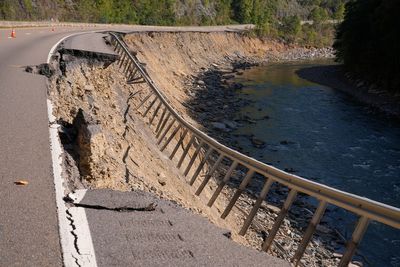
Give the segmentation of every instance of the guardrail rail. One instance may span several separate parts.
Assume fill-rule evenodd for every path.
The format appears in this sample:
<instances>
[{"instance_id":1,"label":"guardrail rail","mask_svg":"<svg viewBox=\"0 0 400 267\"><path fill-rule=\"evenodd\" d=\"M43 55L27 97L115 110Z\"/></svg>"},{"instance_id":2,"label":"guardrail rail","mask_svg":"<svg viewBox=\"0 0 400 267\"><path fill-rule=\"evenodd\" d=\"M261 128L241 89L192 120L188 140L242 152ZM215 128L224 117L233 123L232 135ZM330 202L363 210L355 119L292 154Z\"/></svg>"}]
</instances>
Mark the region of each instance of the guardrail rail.
<instances>
[{"instance_id":1,"label":"guardrail rail","mask_svg":"<svg viewBox=\"0 0 400 267\"><path fill-rule=\"evenodd\" d=\"M197 158L198 165L188 183L193 185L202 169L212 154L217 155L215 161L210 168L198 188L195 194L200 195L212 176L219 168L222 161L230 162L229 168L223 170L225 174L207 205L211 207L223 189L229 182L234 171L243 165L247 170L243 179L221 215L223 219L227 217L240 196L244 191L255 174L264 178L264 184L250 212L247 216L239 233L241 235L245 235L263 201L267 196L273 183L277 183L289 188L289 192L277 217L263 244L262 249L267 252L271 247L280 227L299 193L305 194L317 200L318 205L305 231L298 247L291 260L294 265L298 265L319 223L325 212L327 205L331 204L353 213L359 217L351 237L347 243L345 252L341 258L338 266L347 266L351 260L370 222L376 221L400 230L400 209L378 202L339 190L330 187L283 171L242 154L223 145L191 125L175 111L144 69L142 64L131 52L123 40L115 33L111 32L111 43L116 51L120 56L117 62L121 70L127 78L127 84L143 83L147 84L150 90L135 108L136 110L143 109L142 117L149 115L148 125L155 128L155 134L160 150L164 151L174 138L178 140L169 157L171 161L177 154L178 148L182 150L177 166L180 169L191 148L194 151L184 171L184 175L188 176ZM156 116L160 118L158 122L154 121ZM185 146L184 142L185 138L189 139ZM181 137L176 137L179 131ZM152 115L148 112L153 109ZM199 160L201 154L204 156Z\"/></svg>"}]
</instances>

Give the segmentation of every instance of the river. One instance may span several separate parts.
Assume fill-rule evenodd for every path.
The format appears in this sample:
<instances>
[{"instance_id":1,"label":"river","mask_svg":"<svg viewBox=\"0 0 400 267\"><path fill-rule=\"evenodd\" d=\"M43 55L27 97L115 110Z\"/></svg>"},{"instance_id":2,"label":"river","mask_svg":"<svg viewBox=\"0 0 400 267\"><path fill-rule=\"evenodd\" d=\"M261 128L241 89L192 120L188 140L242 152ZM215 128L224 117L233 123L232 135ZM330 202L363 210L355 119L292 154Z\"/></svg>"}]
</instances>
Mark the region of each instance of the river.
<instances>
[{"instance_id":1,"label":"river","mask_svg":"<svg viewBox=\"0 0 400 267\"><path fill-rule=\"evenodd\" d=\"M369 108L337 90L302 79L296 73L299 69L335 63L329 61L276 64L252 68L236 79L245 86L237 92L238 97L251 101L252 104L241 108L236 117L245 117L252 121L241 125L234 133L238 138L238 144L247 154L262 161L306 178L349 192L391 205L400 207L400 123L371 112ZM365 256L372 266L400 266L400 231L377 223L371 223L360 247L361 254ZM338 212L337 228L346 229L341 231L347 238L351 235L354 218L350 215ZM262 148L253 147L250 135L266 143Z\"/></svg>"}]
</instances>

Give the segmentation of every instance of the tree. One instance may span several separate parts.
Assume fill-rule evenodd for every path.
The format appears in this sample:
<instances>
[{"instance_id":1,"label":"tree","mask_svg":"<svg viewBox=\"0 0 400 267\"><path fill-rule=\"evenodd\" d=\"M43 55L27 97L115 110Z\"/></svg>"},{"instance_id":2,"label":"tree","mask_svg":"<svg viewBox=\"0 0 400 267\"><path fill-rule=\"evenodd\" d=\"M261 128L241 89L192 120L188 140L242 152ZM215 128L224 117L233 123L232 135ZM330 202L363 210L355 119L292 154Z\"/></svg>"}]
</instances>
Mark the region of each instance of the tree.
<instances>
[{"instance_id":1,"label":"tree","mask_svg":"<svg viewBox=\"0 0 400 267\"><path fill-rule=\"evenodd\" d=\"M345 8L345 4L343 3L339 3L339 4L336 9L333 15L333 18L338 20L342 20L344 17Z\"/></svg>"},{"instance_id":2,"label":"tree","mask_svg":"<svg viewBox=\"0 0 400 267\"><path fill-rule=\"evenodd\" d=\"M226 24L231 22L232 13L231 10L232 0L219 0L221 1L216 1L215 7L217 12L215 20L216 22L216 24Z\"/></svg>"},{"instance_id":3,"label":"tree","mask_svg":"<svg viewBox=\"0 0 400 267\"><path fill-rule=\"evenodd\" d=\"M279 28L280 32L279 33L282 38L290 42L294 42L296 39L301 30L301 21L299 17L297 16L290 16L283 18L282 22Z\"/></svg>"},{"instance_id":4,"label":"tree","mask_svg":"<svg viewBox=\"0 0 400 267\"><path fill-rule=\"evenodd\" d=\"M322 22L327 20L328 18L328 14L326 10L320 7L316 7L311 11L310 15L310 19L315 23L318 24Z\"/></svg>"},{"instance_id":5,"label":"tree","mask_svg":"<svg viewBox=\"0 0 400 267\"><path fill-rule=\"evenodd\" d=\"M340 25L337 32L334 46L338 61L343 62L346 69L374 83L378 83L388 90L395 92L400 92L400 56L398 52L398 38L400 35L400 21L397 16L400 12L400 1L396 0L360 0L356 1L350 1L346 6L344 20Z\"/></svg>"},{"instance_id":6,"label":"tree","mask_svg":"<svg viewBox=\"0 0 400 267\"><path fill-rule=\"evenodd\" d=\"M240 23L250 23L251 21L251 16L253 4L253 1L251 0L238 0L232 2L232 6L235 20Z\"/></svg>"}]
</instances>

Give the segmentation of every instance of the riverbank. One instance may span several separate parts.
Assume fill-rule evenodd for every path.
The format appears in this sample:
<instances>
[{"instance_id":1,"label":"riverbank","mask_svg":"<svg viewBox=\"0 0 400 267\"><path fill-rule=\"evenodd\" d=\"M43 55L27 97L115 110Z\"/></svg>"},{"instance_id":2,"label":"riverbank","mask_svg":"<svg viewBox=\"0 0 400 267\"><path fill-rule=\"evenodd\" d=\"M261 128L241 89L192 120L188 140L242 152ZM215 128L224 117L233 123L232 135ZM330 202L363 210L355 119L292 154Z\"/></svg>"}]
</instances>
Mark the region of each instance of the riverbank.
<instances>
[{"instance_id":1,"label":"riverbank","mask_svg":"<svg viewBox=\"0 0 400 267\"><path fill-rule=\"evenodd\" d=\"M342 65L332 65L330 66L318 66L299 70L298 75L304 79L323 85L336 89L349 95L358 101L370 107L371 107L371 112L376 112L384 114L386 117L393 118L400 120L400 95L394 96L384 91L373 85L368 84L361 80L353 78L349 74L345 72Z\"/></svg>"}]
</instances>

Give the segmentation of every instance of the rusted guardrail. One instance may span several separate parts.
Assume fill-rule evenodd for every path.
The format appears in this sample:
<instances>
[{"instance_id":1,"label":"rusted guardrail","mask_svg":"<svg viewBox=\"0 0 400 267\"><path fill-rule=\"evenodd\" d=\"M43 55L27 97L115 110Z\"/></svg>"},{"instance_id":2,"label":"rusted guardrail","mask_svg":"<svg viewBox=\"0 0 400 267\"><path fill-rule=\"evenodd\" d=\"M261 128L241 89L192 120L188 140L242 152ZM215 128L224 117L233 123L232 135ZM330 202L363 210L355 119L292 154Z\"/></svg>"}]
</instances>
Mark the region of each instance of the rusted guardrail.
<instances>
[{"instance_id":1,"label":"rusted guardrail","mask_svg":"<svg viewBox=\"0 0 400 267\"><path fill-rule=\"evenodd\" d=\"M180 136L169 157L171 161L177 154L178 149L182 150L176 167L181 168L184 161L190 149L195 149L184 171L184 176L188 175L196 160L202 154L202 159L198 161L198 165L190 179L189 184L193 185L211 154L217 155L216 160L207 173L196 191L196 195L200 195L206 185L223 160L229 160L230 166L225 172L223 180L219 182L218 186L208 203L211 207L231 178L233 172L241 166L245 167L247 171L239 186L220 217L225 219L240 196L256 173L265 179L262 189L250 212L247 216L239 234L245 235L263 201L266 197L273 183L284 185L290 189L285 201L262 247L265 252L270 249L276 235L298 193L302 193L314 198L319 202L292 260L295 265L299 263L329 203L360 216L351 238L347 243L347 247L338 266L347 266L351 260L367 228L370 221L376 221L400 230L400 209L349 193L290 174L249 157L227 147L223 145L191 125L174 110L143 68L141 63L130 52L127 46L115 33L111 33L112 39L115 50L120 56L118 63L120 68L127 77L127 82L131 84L138 83L146 83L150 88L149 92L136 107L136 110L143 109L142 117L149 115L149 125L155 127L155 134L159 147L163 152L180 131ZM185 145L185 138L189 140ZM157 116L158 122L154 121ZM153 109L152 114L148 112Z\"/></svg>"}]
</instances>

